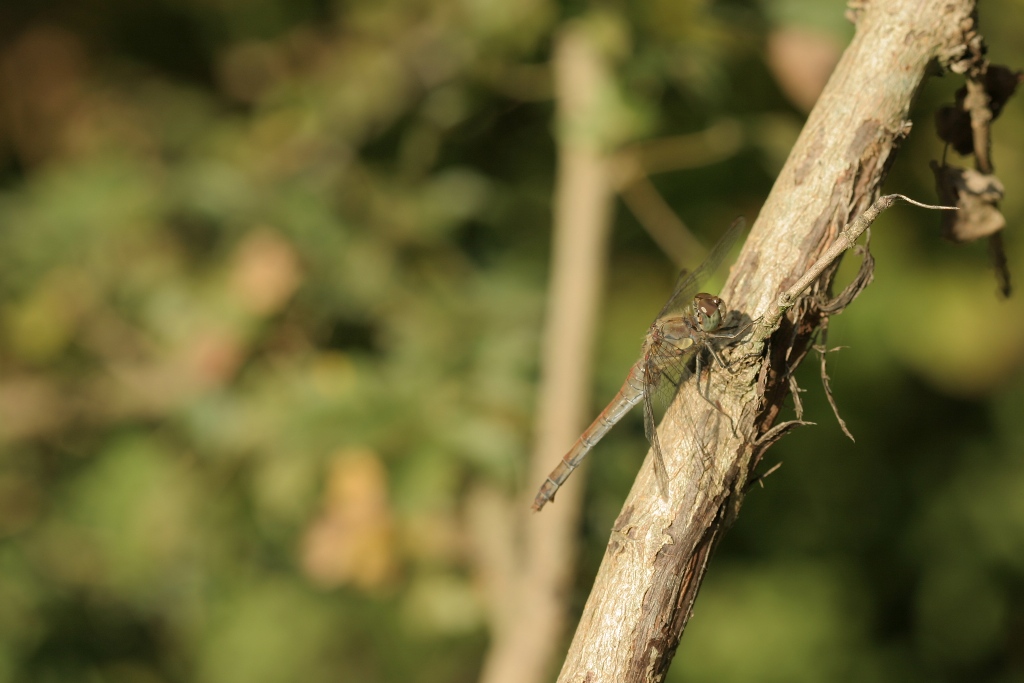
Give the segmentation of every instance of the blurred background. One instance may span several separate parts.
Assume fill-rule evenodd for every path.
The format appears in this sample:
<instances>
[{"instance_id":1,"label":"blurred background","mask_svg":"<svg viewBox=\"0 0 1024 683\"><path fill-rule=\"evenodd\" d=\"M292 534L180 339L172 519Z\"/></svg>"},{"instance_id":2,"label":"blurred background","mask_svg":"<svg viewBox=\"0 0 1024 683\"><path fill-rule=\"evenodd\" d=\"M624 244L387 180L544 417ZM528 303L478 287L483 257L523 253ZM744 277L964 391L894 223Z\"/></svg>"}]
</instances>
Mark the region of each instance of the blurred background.
<instances>
[{"instance_id":1,"label":"blurred background","mask_svg":"<svg viewBox=\"0 0 1024 683\"><path fill-rule=\"evenodd\" d=\"M828 74L852 35L842 2L813 0L645 0L631 3L459 0L53 0L0 7L0 682L270 683L279 681L476 682L503 632L490 594L495 566L515 573L519 521L538 483L530 475L551 251L559 140L586 135L602 153L645 162L617 176L598 288L588 418L610 400L638 353L642 337L696 243L710 246L737 214L752 222ZM798 375L809 426L772 447L765 464L785 463L754 492L715 557L669 681L1024 680L1024 304L998 297L985 246L943 243L936 214L897 205L875 225L876 282L831 327L829 369L837 402L857 442L844 438L825 400L813 356ZM566 626L545 669L552 681L601 558L612 523L647 450L639 413L604 438L576 485L581 513L570 521ZM932 116L963 82L950 75L927 82L911 115L915 123L884 188L928 202L936 198L929 161L942 155ZM587 37L603 69L598 112L583 134L557 124L556 44L573 30ZM1018 284L1024 276L1024 104L1012 99L994 127L993 161L1006 187L1007 251ZM1012 0L984 2L980 22L995 63L1024 67L1024 15ZM542 529L551 510L576 504L569 493L528 523ZM481 495L515 512L482 517ZM490 533L513 544L487 553ZM567 444L541 456L547 470Z\"/></svg>"}]
</instances>

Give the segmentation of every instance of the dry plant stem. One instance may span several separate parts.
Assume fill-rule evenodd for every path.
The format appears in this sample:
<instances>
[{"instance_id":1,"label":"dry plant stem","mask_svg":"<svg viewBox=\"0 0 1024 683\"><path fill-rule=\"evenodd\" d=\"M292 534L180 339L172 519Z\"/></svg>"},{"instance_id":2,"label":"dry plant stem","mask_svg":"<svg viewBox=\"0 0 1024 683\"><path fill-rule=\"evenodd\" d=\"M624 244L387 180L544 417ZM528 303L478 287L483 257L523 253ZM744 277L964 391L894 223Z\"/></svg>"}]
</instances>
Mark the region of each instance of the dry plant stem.
<instances>
[{"instance_id":1,"label":"dry plant stem","mask_svg":"<svg viewBox=\"0 0 1024 683\"><path fill-rule=\"evenodd\" d=\"M977 168L981 173L992 174L994 169L991 159L991 133L992 113L988 107L989 103L989 98L982 83L974 78L968 78L966 86L968 94L967 101L981 106L970 106L969 111L973 135L974 153Z\"/></svg>"},{"instance_id":2,"label":"dry plant stem","mask_svg":"<svg viewBox=\"0 0 1024 683\"><path fill-rule=\"evenodd\" d=\"M813 347L819 354L820 367L819 368L822 385L827 399L832 409L834 415L842 431L851 441L855 442L855 439L841 415L831 387L831 379L827 372L827 354L831 351L837 350L843 347L837 347L834 349L829 349L827 345L827 335L829 319L827 316L822 319L821 330L821 344Z\"/></svg>"},{"instance_id":3,"label":"dry plant stem","mask_svg":"<svg viewBox=\"0 0 1024 683\"><path fill-rule=\"evenodd\" d=\"M989 106L989 98L982 84L976 78L968 78L966 86L968 93L967 101L973 104L969 107L972 129L975 161L977 170L988 175L994 174L994 167L991 157L991 134L992 112ZM989 248L990 256L1003 296L1009 296L1011 291L1010 275L1003 242L1002 231L998 231L989 236Z\"/></svg>"},{"instance_id":4,"label":"dry plant stem","mask_svg":"<svg viewBox=\"0 0 1024 683\"><path fill-rule=\"evenodd\" d=\"M640 175L620 190L620 195L624 202L659 247L676 265L681 267L688 257L701 253L704 249L646 176Z\"/></svg>"},{"instance_id":5,"label":"dry plant stem","mask_svg":"<svg viewBox=\"0 0 1024 683\"><path fill-rule=\"evenodd\" d=\"M772 432L789 388L787 359L803 359L821 315L815 304L835 269L824 270L825 276L800 285L801 276L824 254L841 230L873 204L900 139L909 132L908 111L931 60L946 65L965 56L964 33L973 27L974 2L967 0L889 0L870 3L860 12L856 35L822 94L764 206L722 294L731 309L751 315L776 314L775 325L762 325L761 331L778 330L761 340L763 356L743 358L750 346L727 351L737 373L712 373L710 394L735 422L736 434L695 394L693 381L684 385L658 430L671 482L670 501L662 501L648 457L612 530L610 542L558 680L568 682L661 681L674 654L712 552L724 529L737 515L749 483L756 479L755 467L768 444L791 426ZM791 294L774 313L770 310L787 291ZM795 291L808 290L808 298L795 301Z\"/></svg>"},{"instance_id":6,"label":"dry plant stem","mask_svg":"<svg viewBox=\"0 0 1024 683\"><path fill-rule=\"evenodd\" d=\"M696 267L706 256L706 249L693 235L650 180L651 174L710 165L733 156L742 148L743 134L741 125L732 119L722 119L699 133L666 137L634 144L615 154L616 188L626 205L655 242L677 267Z\"/></svg>"},{"instance_id":7,"label":"dry plant stem","mask_svg":"<svg viewBox=\"0 0 1024 683\"><path fill-rule=\"evenodd\" d=\"M858 216L840 233L832 244L792 287L786 290L764 316L758 330L755 334L755 341L762 341L778 328L781 318L785 311L792 307L798 297L844 252L854 245L856 241L884 210L890 207L898 199L923 208L939 210L957 210L957 208L924 204L899 194L881 196L866 210Z\"/></svg>"},{"instance_id":8,"label":"dry plant stem","mask_svg":"<svg viewBox=\"0 0 1024 683\"><path fill-rule=\"evenodd\" d=\"M531 484L545 478L553 459L575 440L585 423L590 408L589 391L597 319L614 195L611 161L597 143L575 134L573 128L592 117L610 74L583 29L572 26L559 37L554 56L556 100L563 134L559 144L559 164L555 199L550 294L543 332L542 377L538 397L536 437L526 481ZM490 603L492 639L480 679L485 683L538 683L549 680L555 657L565 634L567 602L574 572L577 530L584 478L577 476L559 492L558 503L542 516L531 514L527 499L513 501L503 509L515 515L521 542L511 557L489 539L478 538L477 545ZM478 496L476 509L483 514L501 507L485 496ZM513 563L513 568L494 565L498 562ZM484 529L477 529L476 537L489 533Z\"/></svg>"}]
</instances>

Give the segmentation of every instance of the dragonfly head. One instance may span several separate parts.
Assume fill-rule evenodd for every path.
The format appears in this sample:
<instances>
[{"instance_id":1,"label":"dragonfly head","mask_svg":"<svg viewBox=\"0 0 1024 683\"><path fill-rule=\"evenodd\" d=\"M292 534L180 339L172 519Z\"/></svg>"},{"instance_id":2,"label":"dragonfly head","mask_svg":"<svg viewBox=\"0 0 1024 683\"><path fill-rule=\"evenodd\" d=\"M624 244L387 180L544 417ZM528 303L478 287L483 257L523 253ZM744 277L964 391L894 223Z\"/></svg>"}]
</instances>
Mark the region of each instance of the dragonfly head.
<instances>
[{"instance_id":1,"label":"dragonfly head","mask_svg":"<svg viewBox=\"0 0 1024 683\"><path fill-rule=\"evenodd\" d=\"M697 294L693 301L693 312L696 320L701 329L705 332L712 332L718 329L721 324L725 307L722 301L719 297L702 292Z\"/></svg>"}]
</instances>

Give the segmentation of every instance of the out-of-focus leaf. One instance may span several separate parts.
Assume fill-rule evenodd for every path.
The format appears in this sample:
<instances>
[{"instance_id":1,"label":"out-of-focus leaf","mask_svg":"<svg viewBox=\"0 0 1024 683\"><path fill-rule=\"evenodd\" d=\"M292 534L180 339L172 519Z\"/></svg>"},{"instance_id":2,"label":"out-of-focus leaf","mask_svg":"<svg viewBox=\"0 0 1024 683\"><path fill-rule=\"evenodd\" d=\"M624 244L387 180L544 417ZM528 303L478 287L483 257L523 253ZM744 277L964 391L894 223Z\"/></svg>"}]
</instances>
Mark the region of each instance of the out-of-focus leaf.
<instances>
[{"instance_id":1,"label":"out-of-focus leaf","mask_svg":"<svg viewBox=\"0 0 1024 683\"><path fill-rule=\"evenodd\" d=\"M326 483L322 510L306 531L303 542L302 558L305 571L317 584L329 587L351 583L366 589L379 587L393 579L396 569L396 555L394 525L388 500L386 473L378 457L370 451L346 451L334 456Z\"/></svg>"}]
</instances>

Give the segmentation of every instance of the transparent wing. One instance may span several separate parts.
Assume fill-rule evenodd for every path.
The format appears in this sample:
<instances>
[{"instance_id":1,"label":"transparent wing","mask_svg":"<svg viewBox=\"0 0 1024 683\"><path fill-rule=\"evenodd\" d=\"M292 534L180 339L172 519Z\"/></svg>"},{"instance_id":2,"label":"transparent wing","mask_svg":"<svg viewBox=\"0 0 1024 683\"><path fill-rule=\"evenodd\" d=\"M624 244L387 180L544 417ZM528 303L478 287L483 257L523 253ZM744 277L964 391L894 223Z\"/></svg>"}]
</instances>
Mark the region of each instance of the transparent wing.
<instances>
[{"instance_id":1,"label":"transparent wing","mask_svg":"<svg viewBox=\"0 0 1024 683\"><path fill-rule=\"evenodd\" d=\"M745 227L745 221L744 217L738 217L733 222L705 260L692 273L684 270L680 273L672 295L656 318L660 318L677 313L681 314L688 311L694 297L705 280L717 269L721 262Z\"/></svg>"},{"instance_id":2,"label":"transparent wing","mask_svg":"<svg viewBox=\"0 0 1024 683\"><path fill-rule=\"evenodd\" d=\"M655 373L656 382L645 384L643 397L645 432L653 450L655 471L662 494L667 500L669 479L655 420L654 404L664 407L672 401L677 390L694 375L696 353L703 353L703 345L698 343L683 348L674 347L666 342L661 346L660 353L652 356L648 361ZM696 449L695 455L700 458L703 473L709 468L710 456L707 449L707 428L710 414L716 412L710 404L700 418L696 417L693 404L680 406L682 418L690 431L692 447Z\"/></svg>"},{"instance_id":3,"label":"transparent wing","mask_svg":"<svg viewBox=\"0 0 1024 683\"><path fill-rule=\"evenodd\" d=\"M644 387L643 404L645 433L651 445L654 458L654 467L662 499L669 500L669 479L658 436L653 407L652 397L657 388L654 382L646 381Z\"/></svg>"},{"instance_id":4,"label":"transparent wing","mask_svg":"<svg viewBox=\"0 0 1024 683\"><path fill-rule=\"evenodd\" d=\"M662 495L667 499L669 491L669 479L657 429L654 407L656 401L660 407L668 406L678 389L693 373L692 361L698 349L696 344L680 347L674 346L665 339L661 344L657 353L652 353L648 358L644 369L643 402L645 434L652 447L655 470Z\"/></svg>"}]
</instances>

